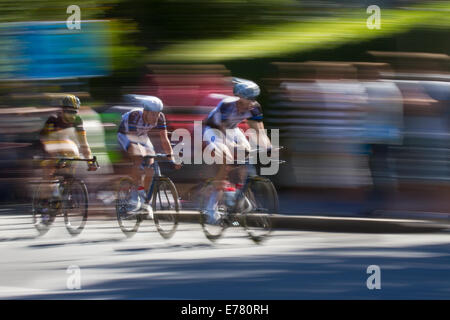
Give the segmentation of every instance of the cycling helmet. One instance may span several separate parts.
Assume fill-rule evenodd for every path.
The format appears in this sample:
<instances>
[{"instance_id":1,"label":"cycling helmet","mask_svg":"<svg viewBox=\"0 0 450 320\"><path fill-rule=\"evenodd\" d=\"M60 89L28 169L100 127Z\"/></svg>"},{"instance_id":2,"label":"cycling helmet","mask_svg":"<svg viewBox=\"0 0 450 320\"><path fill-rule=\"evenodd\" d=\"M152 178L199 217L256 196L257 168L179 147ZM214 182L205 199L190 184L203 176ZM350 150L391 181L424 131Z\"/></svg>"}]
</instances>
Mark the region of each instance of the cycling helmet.
<instances>
[{"instance_id":1,"label":"cycling helmet","mask_svg":"<svg viewBox=\"0 0 450 320\"><path fill-rule=\"evenodd\" d=\"M71 109L75 111L78 111L80 108L80 102L79 98L74 95L72 95L71 94L63 97L62 102L62 107L65 109Z\"/></svg>"},{"instance_id":2,"label":"cycling helmet","mask_svg":"<svg viewBox=\"0 0 450 320\"><path fill-rule=\"evenodd\" d=\"M234 95L240 97L251 100L255 100L258 95L259 97L260 91L260 90L259 86L255 83L251 81L237 78L233 78L234 88L233 86L233 91Z\"/></svg>"},{"instance_id":3,"label":"cycling helmet","mask_svg":"<svg viewBox=\"0 0 450 320\"><path fill-rule=\"evenodd\" d=\"M146 111L161 112L163 109L163 102L158 98L154 96L149 96L135 95L134 98L139 105Z\"/></svg>"}]
</instances>

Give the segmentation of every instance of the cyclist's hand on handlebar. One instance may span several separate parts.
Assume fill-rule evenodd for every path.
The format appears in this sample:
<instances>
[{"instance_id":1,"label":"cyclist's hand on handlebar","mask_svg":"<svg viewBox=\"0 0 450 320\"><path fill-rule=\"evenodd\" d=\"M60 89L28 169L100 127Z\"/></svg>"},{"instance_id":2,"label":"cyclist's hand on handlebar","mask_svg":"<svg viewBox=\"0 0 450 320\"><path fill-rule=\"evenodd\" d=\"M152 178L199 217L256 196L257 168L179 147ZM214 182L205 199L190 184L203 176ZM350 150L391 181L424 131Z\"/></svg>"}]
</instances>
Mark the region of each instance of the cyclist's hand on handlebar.
<instances>
[{"instance_id":1,"label":"cyclist's hand on handlebar","mask_svg":"<svg viewBox=\"0 0 450 320\"><path fill-rule=\"evenodd\" d=\"M96 164L92 162L88 162L88 171L96 171L98 168Z\"/></svg>"},{"instance_id":2,"label":"cyclist's hand on handlebar","mask_svg":"<svg viewBox=\"0 0 450 320\"><path fill-rule=\"evenodd\" d=\"M179 164L175 163L174 158L173 160L173 155L168 155L167 158L171 163L172 167L176 169L177 170L178 170L182 167L182 163Z\"/></svg>"},{"instance_id":3,"label":"cyclist's hand on handlebar","mask_svg":"<svg viewBox=\"0 0 450 320\"><path fill-rule=\"evenodd\" d=\"M92 160L87 162L88 167L88 171L96 171L99 167L95 156Z\"/></svg>"},{"instance_id":4,"label":"cyclist's hand on handlebar","mask_svg":"<svg viewBox=\"0 0 450 320\"><path fill-rule=\"evenodd\" d=\"M175 164L174 162L174 166L176 170L179 170L182 166L182 164Z\"/></svg>"},{"instance_id":5,"label":"cyclist's hand on handlebar","mask_svg":"<svg viewBox=\"0 0 450 320\"><path fill-rule=\"evenodd\" d=\"M81 153L82 153L85 159L91 159L92 157L92 153L89 147L90 146L81 146L80 149L81 149Z\"/></svg>"},{"instance_id":6,"label":"cyclist's hand on handlebar","mask_svg":"<svg viewBox=\"0 0 450 320\"><path fill-rule=\"evenodd\" d=\"M182 167L182 163L179 164L175 163L172 159L171 163L172 167L177 170L178 170Z\"/></svg>"}]
</instances>

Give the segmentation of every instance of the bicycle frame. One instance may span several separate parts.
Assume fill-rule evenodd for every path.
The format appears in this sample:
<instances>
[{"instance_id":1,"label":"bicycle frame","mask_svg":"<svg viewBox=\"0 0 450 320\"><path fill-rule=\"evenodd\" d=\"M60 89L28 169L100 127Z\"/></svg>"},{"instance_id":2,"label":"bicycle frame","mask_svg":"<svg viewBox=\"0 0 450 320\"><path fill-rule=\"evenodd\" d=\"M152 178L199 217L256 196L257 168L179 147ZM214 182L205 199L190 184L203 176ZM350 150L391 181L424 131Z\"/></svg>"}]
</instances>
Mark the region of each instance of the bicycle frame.
<instances>
[{"instance_id":1,"label":"bicycle frame","mask_svg":"<svg viewBox=\"0 0 450 320\"><path fill-rule=\"evenodd\" d=\"M153 168L153 175L151 184L149 189L146 194L146 204L148 204L151 200L151 196L152 196L155 184L159 178L163 177L160 167L156 158L159 157L164 157L167 155L163 154L158 154L154 156L148 156L144 157L142 164L142 167ZM149 165L148 163L147 163L150 158L154 159L153 163Z\"/></svg>"},{"instance_id":2,"label":"bicycle frame","mask_svg":"<svg viewBox=\"0 0 450 320\"><path fill-rule=\"evenodd\" d=\"M243 198L244 198L250 182L251 180L258 179L264 180L267 179L262 177L257 174L256 165L254 164L250 164L250 163L249 159L247 159L243 162L237 162L233 165L245 165L247 168L246 178L244 184L240 190L238 191L236 196L234 205L231 209L231 211L227 212L227 215L234 215L240 212L239 211L238 205ZM277 160L281 163L285 162L281 160Z\"/></svg>"},{"instance_id":3,"label":"bicycle frame","mask_svg":"<svg viewBox=\"0 0 450 320\"><path fill-rule=\"evenodd\" d=\"M98 169L99 167L96 156L91 159L68 158L64 157L61 158L57 157L35 157L35 159L44 160L52 160L56 161L56 166L55 170L52 174L53 180L48 181L51 183L56 183L59 185L61 185L68 181L75 179L75 175L76 167L73 167L72 164L74 162L94 162Z\"/></svg>"},{"instance_id":4,"label":"bicycle frame","mask_svg":"<svg viewBox=\"0 0 450 320\"><path fill-rule=\"evenodd\" d=\"M239 213L238 212L238 204L244 197L245 192L247 191L250 180L254 178L254 177L258 177L257 173L256 172L256 166L248 163L245 163L247 170L246 178L243 186L242 187L238 192L237 196L236 196L234 205L231 212L228 213L233 214Z\"/></svg>"},{"instance_id":5,"label":"bicycle frame","mask_svg":"<svg viewBox=\"0 0 450 320\"><path fill-rule=\"evenodd\" d=\"M159 166L157 160L155 159L153 164L149 166L154 169L154 171L151 184L146 196L146 202L147 204L150 202L153 192L155 184L158 179L158 178L162 177L161 171Z\"/></svg>"}]
</instances>

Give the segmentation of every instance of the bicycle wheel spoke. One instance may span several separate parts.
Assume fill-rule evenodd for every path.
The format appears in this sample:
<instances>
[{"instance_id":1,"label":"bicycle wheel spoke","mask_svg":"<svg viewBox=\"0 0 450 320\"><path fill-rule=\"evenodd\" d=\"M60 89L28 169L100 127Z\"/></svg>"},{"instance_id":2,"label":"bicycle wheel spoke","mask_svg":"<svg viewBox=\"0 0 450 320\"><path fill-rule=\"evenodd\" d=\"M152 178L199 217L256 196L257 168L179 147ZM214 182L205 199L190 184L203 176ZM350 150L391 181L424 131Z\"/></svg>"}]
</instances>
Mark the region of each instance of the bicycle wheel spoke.
<instances>
[{"instance_id":1,"label":"bicycle wheel spoke","mask_svg":"<svg viewBox=\"0 0 450 320\"><path fill-rule=\"evenodd\" d=\"M244 214L243 217L245 227L251 239L256 242L261 242L271 233L271 215L276 213L278 209L278 201L275 189L269 180L263 179L265 180L251 180L249 183L246 191L242 210Z\"/></svg>"},{"instance_id":2,"label":"bicycle wheel spoke","mask_svg":"<svg viewBox=\"0 0 450 320\"><path fill-rule=\"evenodd\" d=\"M158 181L155 189L153 195L152 205L154 222L160 235L166 239L172 237L177 227L178 221L179 204L178 199L178 194L174 185L167 177Z\"/></svg>"},{"instance_id":3,"label":"bicycle wheel spoke","mask_svg":"<svg viewBox=\"0 0 450 320\"><path fill-rule=\"evenodd\" d=\"M116 205L116 214L119 226L122 231L126 236L130 237L136 233L142 220L139 215L129 212L131 205L130 207L131 192L136 191L136 187L131 179L125 178L119 182L117 194Z\"/></svg>"},{"instance_id":4,"label":"bicycle wheel spoke","mask_svg":"<svg viewBox=\"0 0 450 320\"><path fill-rule=\"evenodd\" d=\"M62 208L64 212L65 221L67 230L73 235L79 234L83 229L85 225L87 219L88 211L88 199L86 185L85 187L84 183L78 180L73 180L64 187L62 198Z\"/></svg>"},{"instance_id":5,"label":"bicycle wheel spoke","mask_svg":"<svg viewBox=\"0 0 450 320\"><path fill-rule=\"evenodd\" d=\"M200 196L200 222L203 231L205 235L209 240L214 241L218 239L222 236L224 231L228 226L233 225L233 222L229 222L227 218L227 212L228 208L224 202L223 196L217 195L217 202L213 206L210 202L214 192L217 192L216 189L210 181L201 189ZM210 215L212 214L212 210L219 217L216 221L212 222Z\"/></svg>"},{"instance_id":6,"label":"bicycle wheel spoke","mask_svg":"<svg viewBox=\"0 0 450 320\"><path fill-rule=\"evenodd\" d=\"M46 233L55 219L56 215L59 211L58 208L53 208L50 203L48 199L47 200L43 193L43 188L48 187L49 182L43 182L38 184L33 194L32 205L32 210L33 224L41 236Z\"/></svg>"}]
</instances>

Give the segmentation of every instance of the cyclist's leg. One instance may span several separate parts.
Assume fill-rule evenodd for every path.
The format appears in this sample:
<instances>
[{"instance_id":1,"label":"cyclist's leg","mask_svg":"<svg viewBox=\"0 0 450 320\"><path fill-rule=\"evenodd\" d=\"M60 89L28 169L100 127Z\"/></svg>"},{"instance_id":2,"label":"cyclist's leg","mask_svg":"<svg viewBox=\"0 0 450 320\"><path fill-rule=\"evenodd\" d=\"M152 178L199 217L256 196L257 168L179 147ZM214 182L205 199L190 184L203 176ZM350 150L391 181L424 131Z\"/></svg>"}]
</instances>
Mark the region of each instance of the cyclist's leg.
<instances>
[{"instance_id":1,"label":"cyclist's leg","mask_svg":"<svg viewBox=\"0 0 450 320\"><path fill-rule=\"evenodd\" d=\"M237 201L236 206L237 210L243 213L251 209L251 204L249 200L246 196L241 193L246 180L249 173L247 165L239 165L233 173L235 173L234 178L234 182L237 188L237 191L235 200ZM233 137L235 138L231 141L227 140L229 148L235 148L237 151L238 161L245 161L249 155L252 149L249 141L241 130L238 127L234 129ZM240 159L239 155L245 155L245 159Z\"/></svg>"},{"instance_id":2,"label":"cyclist's leg","mask_svg":"<svg viewBox=\"0 0 450 320\"><path fill-rule=\"evenodd\" d=\"M141 165L142 161L142 157L156 154L153 146L148 136L142 136L140 137L130 137L131 141L129 148L129 151L132 147L131 152L134 159L133 166L135 183L138 188L138 192L140 200L140 209L144 210L148 214L148 218L152 218L152 210L151 205L146 202L147 195L147 191L153 178L153 169L148 167L142 168ZM154 163L154 159L150 158L148 161L148 165L152 165Z\"/></svg>"},{"instance_id":3,"label":"cyclist's leg","mask_svg":"<svg viewBox=\"0 0 450 320\"><path fill-rule=\"evenodd\" d=\"M251 149L251 145L244 134L241 129L237 127L234 130L234 135L233 133L234 138L232 141L228 140L227 144L229 148L233 148L237 150L238 161L245 161ZM247 176L247 166L242 165L237 168L237 185L243 185ZM243 155L246 157L239 160L239 155Z\"/></svg>"},{"instance_id":4,"label":"cyclist's leg","mask_svg":"<svg viewBox=\"0 0 450 320\"><path fill-rule=\"evenodd\" d=\"M120 133L119 132L117 137L119 144L126 153L127 157L131 163L131 166L129 174L133 181L134 185L136 188L131 191L130 196L130 211L134 212L139 210L141 206L141 200L140 200L137 188L142 185L142 175L143 173L141 169L142 158L143 154L140 146L137 142L137 138L132 135L128 135Z\"/></svg>"},{"instance_id":5,"label":"cyclist's leg","mask_svg":"<svg viewBox=\"0 0 450 320\"><path fill-rule=\"evenodd\" d=\"M142 139L141 145L141 149L144 156L154 156L156 153L153 145L147 135L146 137ZM149 167L148 167L146 168L145 169L145 177L143 187L147 190L149 189L151 181L152 181L154 172L153 168ZM150 158L148 161L149 166L150 166L154 163L154 159Z\"/></svg>"},{"instance_id":6,"label":"cyclist's leg","mask_svg":"<svg viewBox=\"0 0 450 320\"><path fill-rule=\"evenodd\" d=\"M137 186L140 186L142 183L142 171L140 167L143 159L140 151L137 144L131 143L128 148L127 150L129 159L131 160L132 164L131 170L130 171L130 175Z\"/></svg>"},{"instance_id":7,"label":"cyclist's leg","mask_svg":"<svg viewBox=\"0 0 450 320\"><path fill-rule=\"evenodd\" d=\"M71 158L75 158L79 157L79 153L78 146L71 140L65 139L60 140L48 140L43 142L44 147L45 157L52 158L59 158L64 157ZM43 172L43 177L44 181L49 181L53 180L54 175L57 170L56 165L56 160L45 160L42 162ZM42 198L48 199L53 198L58 198L60 195L57 193L59 192L57 184L47 183L42 190Z\"/></svg>"},{"instance_id":8,"label":"cyclist's leg","mask_svg":"<svg viewBox=\"0 0 450 320\"><path fill-rule=\"evenodd\" d=\"M141 166L143 154L141 148L138 143L138 139L132 135L118 133L118 136L117 136L119 144L122 148L122 150L126 152L126 156L132 164L131 166L129 175L130 175L136 185L138 186L142 184L142 174L140 166Z\"/></svg>"},{"instance_id":9,"label":"cyclist's leg","mask_svg":"<svg viewBox=\"0 0 450 320\"><path fill-rule=\"evenodd\" d=\"M228 182L227 180L229 172L231 168L226 162L231 162L234 160L232 155L222 136L215 134L214 130L210 130L210 128L206 128L204 137L207 143L207 148L210 148L214 154L216 159L219 159L219 167L213 181L213 188L210 195L205 209L208 216L208 223L215 223L220 218L218 212L218 204L223 196L223 191Z\"/></svg>"},{"instance_id":10,"label":"cyclist's leg","mask_svg":"<svg viewBox=\"0 0 450 320\"><path fill-rule=\"evenodd\" d=\"M139 187L141 197L143 202L142 209L147 215L147 219L153 219L153 210L151 204L146 202L147 192L153 179L154 171L152 167L146 167L145 169L145 175L144 184ZM147 135L143 141L141 150L145 156L150 155L154 155L156 154L153 146L150 140ZM150 158L148 161L149 166L150 166L154 163L154 159Z\"/></svg>"}]
</instances>

